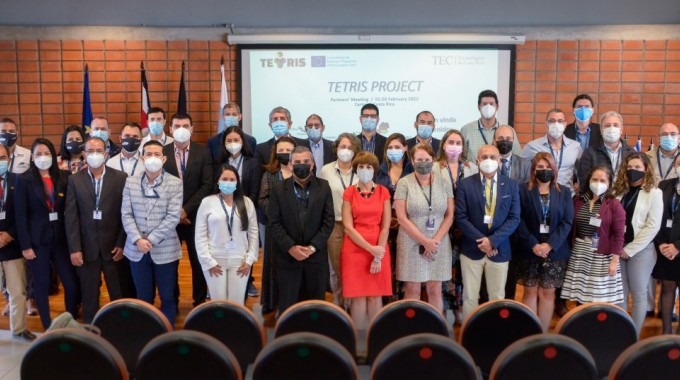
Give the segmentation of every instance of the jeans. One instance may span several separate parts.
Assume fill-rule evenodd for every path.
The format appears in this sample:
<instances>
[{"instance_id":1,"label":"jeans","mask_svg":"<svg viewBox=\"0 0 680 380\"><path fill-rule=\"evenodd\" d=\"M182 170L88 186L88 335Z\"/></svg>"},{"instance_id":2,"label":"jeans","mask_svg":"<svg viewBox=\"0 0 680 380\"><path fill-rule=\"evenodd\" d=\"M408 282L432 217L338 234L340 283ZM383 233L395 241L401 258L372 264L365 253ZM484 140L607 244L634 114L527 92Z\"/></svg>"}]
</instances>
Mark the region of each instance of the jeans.
<instances>
[{"instance_id":1,"label":"jeans","mask_svg":"<svg viewBox=\"0 0 680 380\"><path fill-rule=\"evenodd\" d=\"M657 259L657 254L652 242L649 245L629 259L625 260L620 260L624 295L624 302L618 305L627 310L629 293L632 297L632 317L639 337L643 325L648 306L647 291L649 280Z\"/></svg>"},{"instance_id":2,"label":"jeans","mask_svg":"<svg viewBox=\"0 0 680 380\"><path fill-rule=\"evenodd\" d=\"M161 303L160 310L167 318L173 327L175 323L177 311L175 303L175 290L178 278L177 262L174 261L166 264L157 264L152 261L150 253L146 253L139 262L130 261L130 266L132 275L137 293L137 298L150 304L154 304L155 288L157 287Z\"/></svg>"}]
</instances>

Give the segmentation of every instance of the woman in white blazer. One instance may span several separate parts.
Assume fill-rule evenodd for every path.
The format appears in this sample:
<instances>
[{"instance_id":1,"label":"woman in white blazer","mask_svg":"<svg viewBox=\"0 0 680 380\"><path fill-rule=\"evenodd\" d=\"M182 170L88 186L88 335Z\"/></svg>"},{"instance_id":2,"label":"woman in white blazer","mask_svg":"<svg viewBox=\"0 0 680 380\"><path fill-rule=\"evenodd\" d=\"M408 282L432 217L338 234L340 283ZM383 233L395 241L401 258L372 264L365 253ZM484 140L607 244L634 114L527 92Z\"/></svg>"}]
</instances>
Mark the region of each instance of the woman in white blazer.
<instances>
[{"instance_id":1,"label":"woman in white blazer","mask_svg":"<svg viewBox=\"0 0 680 380\"><path fill-rule=\"evenodd\" d=\"M626 211L626 224L623 253L621 255L621 267L624 295L624 301L620 306L626 311L628 304L628 294L632 295L632 317L639 335L643 325L647 308L647 286L658 255L652 242L661 227L663 215L663 200L662 191L655 186L653 168L648 158L645 154L637 152L627 156L619 167L613 192Z\"/></svg>"},{"instance_id":2,"label":"woman in white blazer","mask_svg":"<svg viewBox=\"0 0 680 380\"><path fill-rule=\"evenodd\" d=\"M254 205L250 198L244 196L237 169L233 165L226 164L221 167L221 172L218 178L219 194L209 196L203 199L197 213L195 235L197 255L203 271L212 300L229 300L240 303L245 303L245 294L251 267L258 257L259 241L257 216Z\"/></svg>"}]
</instances>

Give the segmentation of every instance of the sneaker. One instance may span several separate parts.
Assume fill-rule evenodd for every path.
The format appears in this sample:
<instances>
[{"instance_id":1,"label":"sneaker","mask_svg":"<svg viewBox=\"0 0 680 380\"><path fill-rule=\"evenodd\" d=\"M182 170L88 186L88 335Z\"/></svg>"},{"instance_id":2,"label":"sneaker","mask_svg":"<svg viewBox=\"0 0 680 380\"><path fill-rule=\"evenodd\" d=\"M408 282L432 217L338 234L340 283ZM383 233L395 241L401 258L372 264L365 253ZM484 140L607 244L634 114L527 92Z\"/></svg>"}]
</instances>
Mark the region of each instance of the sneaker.
<instances>
[{"instance_id":1,"label":"sneaker","mask_svg":"<svg viewBox=\"0 0 680 380\"><path fill-rule=\"evenodd\" d=\"M247 292L248 296L251 297L257 297L259 296L259 292L252 282L251 281L248 285Z\"/></svg>"},{"instance_id":2,"label":"sneaker","mask_svg":"<svg viewBox=\"0 0 680 380\"><path fill-rule=\"evenodd\" d=\"M19 339L30 342L36 339L36 337L34 334L27 330L24 330L24 331L18 334L13 334L13 338L18 339Z\"/></svg>"}]
</instances>

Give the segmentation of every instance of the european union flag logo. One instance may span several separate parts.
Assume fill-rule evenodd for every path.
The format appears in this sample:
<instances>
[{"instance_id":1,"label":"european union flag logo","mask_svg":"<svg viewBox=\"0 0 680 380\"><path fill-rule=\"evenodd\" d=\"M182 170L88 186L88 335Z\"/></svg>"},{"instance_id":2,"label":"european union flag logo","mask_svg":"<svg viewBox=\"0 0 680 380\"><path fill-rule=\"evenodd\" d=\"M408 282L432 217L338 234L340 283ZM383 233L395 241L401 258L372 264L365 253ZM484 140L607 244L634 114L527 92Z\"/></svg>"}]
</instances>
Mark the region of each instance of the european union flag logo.
<instances>
[{"instance_id":1,"label":"european union flag logo","mask_svg":"<svg viewBox=\"0 0 680 380\"><path fill-rule=\"evenodd\" d=\"M326 57L324 56L312 56L311 59L311 67L326 67Z\"/></svg>"}]
</instances>

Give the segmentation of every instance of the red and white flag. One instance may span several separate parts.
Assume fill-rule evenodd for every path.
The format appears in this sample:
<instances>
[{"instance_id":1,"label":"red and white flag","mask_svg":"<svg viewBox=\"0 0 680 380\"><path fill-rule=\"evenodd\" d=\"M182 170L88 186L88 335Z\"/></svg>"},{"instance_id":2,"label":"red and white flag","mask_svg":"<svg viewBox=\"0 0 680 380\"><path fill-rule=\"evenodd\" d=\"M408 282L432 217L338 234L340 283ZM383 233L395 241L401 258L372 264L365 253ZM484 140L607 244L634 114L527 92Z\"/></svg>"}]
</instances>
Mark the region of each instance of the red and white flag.
<instances>
[{"instance_id":1,"label":"red and white flag","mask_svg":"<svg viewBox=\"0 0 680 380\"><path fill-rule=\"evenodd\" d=\"M148 92L148 85L146 77L145 70L143 62L141 62L141 117L140 124L142 131L143 137L149 134L147 118L150 107L151 107Z\"/></svg>"}]
</instances>

